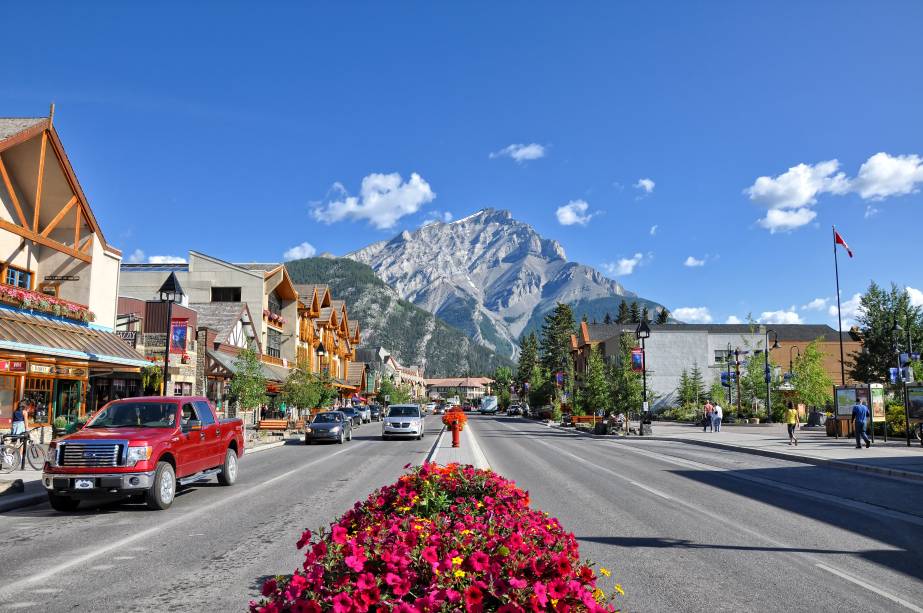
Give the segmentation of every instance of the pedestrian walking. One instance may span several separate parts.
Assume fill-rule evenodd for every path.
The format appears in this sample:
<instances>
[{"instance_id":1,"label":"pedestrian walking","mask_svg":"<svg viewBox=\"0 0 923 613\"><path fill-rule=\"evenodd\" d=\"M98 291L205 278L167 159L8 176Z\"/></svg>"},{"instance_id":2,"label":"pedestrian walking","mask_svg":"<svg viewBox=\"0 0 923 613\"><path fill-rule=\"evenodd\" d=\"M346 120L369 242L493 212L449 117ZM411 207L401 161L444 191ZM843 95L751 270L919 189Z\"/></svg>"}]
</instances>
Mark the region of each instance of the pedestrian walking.
<instances>
[{"instance_id":1,"label":"pedestrian walking","mask_svg":"<svg viewBox=\"0 0 923 613\"><path fill-rule=\"evenodd\" d=\"M799 425L799 419L798 412L791 401L788 401L786 407L787 407L784 415L785 423L787 424L789 440L789 446L793 445L797 446L798 442L795 433L796 429Z\"/></svg>"},{"instance_id":2,"label":"pedestrian walking","mask_svg":"<svg viewBox=\"0 0 923 613\"><path fill-rule=\"evenodd\" d=\"M870 418L870 413L869 408L860 400L857 401L852 410L852 420L854 425L854 429L856 442L856 448L862 448L861 441L864 440L866 449L870 447L871 442L866 432L866 426Z\"/></svg>"},{"instance_id":3,"label":"pedestrian walking","mask_svg":"<svg viewBox=\"0 0 923 613\"><path fill-rule=\"evenodd\" d=\"M709 399L704 406L705 415L705 419L703 423L703 432L705 432L707 428L711 428L713 432L713 419L714 407L711 403Z\"/></svg>"},{"instance_id":4,"label":"pedestrian walking","mask_svg":"<svg viewBox=\"0 0 923 613\"><path fill-rule=\"evenodd\" d=\"M12 415L11 432L12 435L20 435L25 433L27 429L26 424L28 409L28 403L25 401L20 401L17 406Z\"/></svg>"},{"instance_id":5,"label":"pedestrian walking","mask_svg":"<svg viewBox=\"0 0 923 613\"><path fill-rule=\"evenodd\" d=\"M723 415L723 411L719 404L715 404L713 412L713 432L720 432Z\"/></svg>"}]
</instances>

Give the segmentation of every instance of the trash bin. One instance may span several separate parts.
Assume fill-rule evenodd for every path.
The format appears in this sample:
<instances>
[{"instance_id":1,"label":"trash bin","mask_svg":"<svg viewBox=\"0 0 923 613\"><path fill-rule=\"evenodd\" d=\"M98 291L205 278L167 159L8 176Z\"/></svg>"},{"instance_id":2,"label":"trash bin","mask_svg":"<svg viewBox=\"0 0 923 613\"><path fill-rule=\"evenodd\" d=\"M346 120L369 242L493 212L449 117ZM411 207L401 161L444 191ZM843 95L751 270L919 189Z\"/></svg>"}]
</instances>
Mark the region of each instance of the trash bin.
<instances>
[{"instance_id":1,"label":"trash bin","mask_svg":"<svg viewBox=\"0 0 923 613\"><path fill-rule=\"evenodd\" d=\"M843 419L839 418L835 420L836 422L836 426L838 435L842 437L848 437L852 434L851 421L848 419Z\"/></svg>"}]
</instances>

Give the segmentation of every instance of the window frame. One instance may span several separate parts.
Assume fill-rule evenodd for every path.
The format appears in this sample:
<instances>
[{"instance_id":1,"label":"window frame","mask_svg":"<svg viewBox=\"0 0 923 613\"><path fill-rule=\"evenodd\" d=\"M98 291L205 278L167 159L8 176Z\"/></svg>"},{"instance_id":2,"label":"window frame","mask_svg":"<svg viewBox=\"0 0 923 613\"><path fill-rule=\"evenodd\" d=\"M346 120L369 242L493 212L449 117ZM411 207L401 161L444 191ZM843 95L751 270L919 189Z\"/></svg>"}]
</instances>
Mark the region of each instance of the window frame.
<instances>
[{"instance_id":1,"label":"window frame","mask_svg":"<svg viewBox=\"0 0 923 613\"><path fill-rule=\"evenodd\" d=\"M21 289L34 290L35 286L35 272L31 270L14 265L12 265L7 262L2 265L2 279L0 279L4 285ZM29 280L28 287L23 287L18 285L14 285L8 282L8 276L11 269L19 273L28 275Z\"/></svg>"}]
</instances>

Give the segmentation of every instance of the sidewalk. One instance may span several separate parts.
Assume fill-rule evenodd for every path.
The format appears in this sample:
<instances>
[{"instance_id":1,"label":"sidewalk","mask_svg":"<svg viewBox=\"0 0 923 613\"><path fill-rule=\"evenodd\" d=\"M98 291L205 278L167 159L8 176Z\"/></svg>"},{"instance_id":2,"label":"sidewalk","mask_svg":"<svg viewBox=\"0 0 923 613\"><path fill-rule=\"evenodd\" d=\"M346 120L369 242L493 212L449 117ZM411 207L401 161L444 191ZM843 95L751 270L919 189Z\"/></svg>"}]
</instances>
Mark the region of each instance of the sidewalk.
<instances>
[{"instance_id":1,"label":"sidewalk","mask_svg":"<svg viewBox=\"0 0 923 613\"><path fill-rule=\"evenodd\" d=\"M666 440L706 446L850 470L856 470L915 480L923 480L923 450L917 441L912 441L912 446L908 448L905 439L890 438L886 444L881 437L877 437L871 448L856 449L854 438L843 438L827 437L824 430L799 430L796 435L800 444L789 447L786 426L782 424L771 424L758 426L744 426L722 425L721 433L703 432L700 426L670 422L653 422L653 436L644 438L651 440Z\"/></svg>"},{"instance_id":2,"label":"sidewalk","mask_svg":"<svg viewBox=\"0 0 923 613\"><path fill-rule=\"evenodd\" d=\"M44 502L47 498L46 490L41 483L42 472L29 469L24 470L16 470L10 473L0 474L0 513L19 508L30 506ZM266 441L261 441L245 449L245 455L264 451L282 446L288 441L298 437L287 436L280 439L275 437ZM22 481L23 488L20 492L13 486L18 479Z\"/></svg>"},{"instance_id":3,"label":"sidewalk","mask_svg":"<svg viewBox=\"0 0 923 613\"><path fill-rule=\"evenodd\" d=\"M481 469L490 469L489 464L480 447L469 423L464 428L460 434L460 447L452 448L452 434L445 426L430 451L427 461L444 465L452 463L469 464Z\"/></svg>"}]
</instances>

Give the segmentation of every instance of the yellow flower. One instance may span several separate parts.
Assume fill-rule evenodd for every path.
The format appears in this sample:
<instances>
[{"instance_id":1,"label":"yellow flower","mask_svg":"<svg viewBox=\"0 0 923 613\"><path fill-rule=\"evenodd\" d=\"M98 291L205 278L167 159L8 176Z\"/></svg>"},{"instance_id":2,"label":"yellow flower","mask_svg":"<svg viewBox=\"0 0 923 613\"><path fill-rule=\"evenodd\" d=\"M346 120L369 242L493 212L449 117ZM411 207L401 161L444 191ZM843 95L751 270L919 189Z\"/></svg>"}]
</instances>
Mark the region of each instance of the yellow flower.
<instances>
[{"instance_id":1,"label":"yellow flower","mask_svg":"<svg viewBox=\"0 0 923 613\"><path fill-rule=\"evenodd\" d=\"M458 578L462 578L466 575L465 571L458 569L454 571L454 576Z\"/></svg>"},{"instance_id":2,"label":"yellow flower","mask_svg":"<svg viewBox=\"0 0 923 613\"><path fill-rule=\"evenodd\" d=\"M600 574L601 574L606 577L610 577L611 573L608 569L604 567L600 567Z\"/></svg>"},{"instance_id":3,"label":"yellow flower","mask_svg":"<svg viewBox=\"0 0 923 613\"><path fill-rule=\"evenodd\" d=\"M464 529L466 530L462 530L461 533L463 535L467 535L471 533L471 530L469 529Z\"/></svg>"},{"instance_id":4,"label":"yellow flower","mask_svg":"<svg viewBox=\"0 0 923 613\"><path fill-rule=\"evenodd\" d=\"M458 566L462 564L463 560L463 558L459 557L453 557L452 560L453 565Z\"/></svg>"},{"instance_id":5,"label":"yellow flower","mask_svg":"<svg viewBox=\"0 0 923 613\"><path fill-rule=\"evenodd\" d=\"M482 502L478 501L476 504L476 507L480 509L481 508L484 506Z\"/></svg>"},{"instance_id":6,"label":"yellow flower","mask_svg":"<svg viewBox=\"0 0 923 613\"><path fill-rule=\"evenodd\" d=\"M598 602L602 602L605 598L605 594L602 589L598 588L596 588L593 593L594 599Z\"/></svg>"},{"instance_id":7,"label":"yellow flower","mask_svg":"<svg viewBox=\"0 0 923 613\"><path fill-rule=\"evenodd\" d=\"M624 596L625 593L620 584L616 584L614 587L615 591L621 595Z\"/></svg>"},{"instance_id":8,"label":"yellow flower","mask_svg":"<svg viewBox=\"0 0 923 613\"><path fill-rule=\"evenodd\" d=\"M558 602L558 599L554 599L553 597L550 601L553 607L557 607L556 606Z\"/></svg>"}]
</instances>

